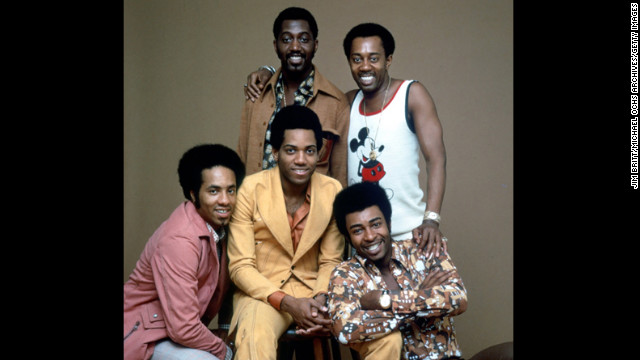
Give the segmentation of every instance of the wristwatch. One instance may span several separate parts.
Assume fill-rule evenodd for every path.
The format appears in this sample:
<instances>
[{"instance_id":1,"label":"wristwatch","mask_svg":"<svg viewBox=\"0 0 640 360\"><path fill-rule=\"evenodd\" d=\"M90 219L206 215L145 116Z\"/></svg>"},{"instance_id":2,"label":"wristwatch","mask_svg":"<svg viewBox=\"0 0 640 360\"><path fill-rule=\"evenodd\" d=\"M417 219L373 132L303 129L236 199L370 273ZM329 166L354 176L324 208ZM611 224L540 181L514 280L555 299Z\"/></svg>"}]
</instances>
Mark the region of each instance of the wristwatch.
<instances>
[{"instance_id":1,"label":"wristwatch","mask_svg":"<svg viewBox=\"0 0 640 360\"><path fill-rule=\"evenodd\" d=\"M441 218L439 214L435 212L431 211L427 211L424 213L424 217L423 220L430 220L440 224Z\"/></svg>"},{"instance_id":2,"label":"wristwatch","mask_svg":"<svg viewBox=\"0 0 640 360\"><path fill-rule=\"evenodd\" d=\"M383 290L381 295L379 299L379 303L382 308L386 310L387 309L390 307L391 303L391 298L389 294L389 291L385 289L386 290Z\"/></svg>"}]
</instances>

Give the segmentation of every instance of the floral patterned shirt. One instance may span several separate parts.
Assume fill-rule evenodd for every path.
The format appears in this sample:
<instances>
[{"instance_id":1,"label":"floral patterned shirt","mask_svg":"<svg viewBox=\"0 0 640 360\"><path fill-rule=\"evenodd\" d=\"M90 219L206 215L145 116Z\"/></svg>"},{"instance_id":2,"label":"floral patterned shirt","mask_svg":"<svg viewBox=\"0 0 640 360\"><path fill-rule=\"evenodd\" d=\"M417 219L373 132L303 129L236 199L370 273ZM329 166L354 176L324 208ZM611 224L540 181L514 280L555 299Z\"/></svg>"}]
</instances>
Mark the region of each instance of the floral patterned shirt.
<instances>
[{"instance_id":1,"label":"floral patterned shirt","mask_svg":"<svg viewBox=\"0 0 640 360\"><path fill-rule=\"evenodd\" d=\"M356 254L353 258L338 265L331 275L329 287L329 313L333 322L332 333L340 343L345 344L375 340L397 330L403 334L403 360L427 359L440 359L450 357L460 357L461 353L456 339L452 316L465 312L467 305L467 293L459 274L455 271L450 279L443 284L425 289L419 289L420 285L428 274L436 269L445 270L456 268L448 254L442 254L437 258L427 259L421 250L417 249L412 239L401 241L392 241L392 258L391 265L392 273L400 287L400 291L389 291L392 299L390 310L361 310L359 298L371 290L388 289L378 268L370 261Z\"/></svg>"}]
</instances>

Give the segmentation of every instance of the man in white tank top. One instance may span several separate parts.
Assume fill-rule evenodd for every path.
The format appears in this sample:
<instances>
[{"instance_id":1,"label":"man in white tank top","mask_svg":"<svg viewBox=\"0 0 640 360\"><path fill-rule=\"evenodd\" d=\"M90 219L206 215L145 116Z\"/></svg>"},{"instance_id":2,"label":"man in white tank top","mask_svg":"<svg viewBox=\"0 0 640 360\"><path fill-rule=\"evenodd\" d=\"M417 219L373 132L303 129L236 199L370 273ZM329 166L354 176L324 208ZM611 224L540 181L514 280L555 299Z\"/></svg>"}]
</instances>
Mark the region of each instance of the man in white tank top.
<instances>
[{"instance_id":1,"label":"man in white tank top","mask_svg":"<svg viewBox=\"0 0 640 360\"><path fill-rule=\"evenodd\" d=\"M366 23L353 27L344 39L343 46L354 79L359 88L346 93L351 106L349 133L348 170L348 184L364 181L378 182L386 191L392 205L391 234L394 240L403 240L413 237L428 254L440 255L441 247L446 251L446 241L439 229L440 213L444 195L446 174L446 156L442 129L433 100L425 87L417 81L391 78L388 71L391 64L395 45L393 37L387 29L378 24ZM419 183L419 150L427 161L426 205L423 199L423 190Z\"/></svg>"}]
</instances>

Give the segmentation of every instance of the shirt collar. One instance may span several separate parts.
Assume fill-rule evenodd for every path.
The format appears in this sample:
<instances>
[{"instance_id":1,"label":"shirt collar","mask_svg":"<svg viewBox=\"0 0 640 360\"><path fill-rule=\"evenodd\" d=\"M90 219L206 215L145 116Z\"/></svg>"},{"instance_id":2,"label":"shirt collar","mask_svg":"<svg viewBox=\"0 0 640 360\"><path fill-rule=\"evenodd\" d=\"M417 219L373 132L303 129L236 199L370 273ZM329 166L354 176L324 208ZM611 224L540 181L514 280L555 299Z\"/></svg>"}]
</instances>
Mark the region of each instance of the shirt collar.
<instances>
[{"instance_id":1,"label":"shirt collar","mask_svg":"<svg viewBox=\"0 0 640 360\"><path fill-rule=\"evenodd\" d=\"M226 235L226 233L224 227L220 227L220 236L218 233L207 221L206 224L208 229L212 234L213 238L216 243L218 243L220 239L224 238Z\"/></svg>"}]
</instances>

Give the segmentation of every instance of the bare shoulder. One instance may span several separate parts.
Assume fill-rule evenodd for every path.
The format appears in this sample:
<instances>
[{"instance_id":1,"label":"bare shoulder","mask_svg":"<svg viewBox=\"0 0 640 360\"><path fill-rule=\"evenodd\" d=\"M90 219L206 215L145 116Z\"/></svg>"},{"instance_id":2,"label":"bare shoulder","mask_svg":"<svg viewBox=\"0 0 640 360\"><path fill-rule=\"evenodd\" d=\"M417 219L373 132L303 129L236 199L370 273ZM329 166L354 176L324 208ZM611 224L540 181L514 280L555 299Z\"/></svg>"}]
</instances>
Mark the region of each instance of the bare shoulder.
<instances>
[{"instance_id":1,"label":"bare shoulder","mask_svg":"<svg viewBox=\"0 0 640 360\"><path fill-rule=\"evenodd\" d=\"M409 94L409 100L433 102L431 95L425 86L420 82L416 80L410 85Z\"/></svg>"}]
</instances>

